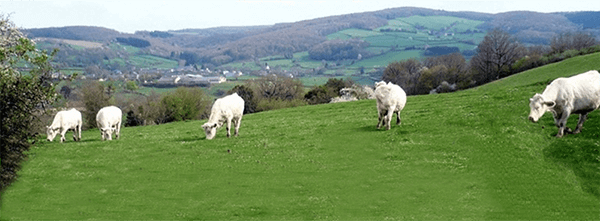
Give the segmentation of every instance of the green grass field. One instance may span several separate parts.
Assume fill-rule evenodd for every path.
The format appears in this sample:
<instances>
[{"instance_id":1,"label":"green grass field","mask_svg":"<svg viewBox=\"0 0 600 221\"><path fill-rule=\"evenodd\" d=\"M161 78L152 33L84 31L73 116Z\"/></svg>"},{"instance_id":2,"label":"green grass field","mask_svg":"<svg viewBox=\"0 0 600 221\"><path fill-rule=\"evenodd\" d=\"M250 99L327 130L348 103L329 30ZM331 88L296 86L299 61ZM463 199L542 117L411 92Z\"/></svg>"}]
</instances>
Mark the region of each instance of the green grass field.
<instances>
[{"instance_id":1,"label":"green grass field","mask_svg":"<svg viewBox=\"0 0 600 221\"><path fill-rule=\"evenodd\" d=\"M32 148L17 181L2 195L1 220L75 219L126 220L314 220L594 220L600 218L600 158L598 138L600 134L600 113L596 111L590 114L581 134L567 136L560 139L553 137L556 131L551 115L547 114L537 123L528 122L528 98L541 91L550 80L560 76L569 76L592 69L600 69L600 53L575 58L522 73L476 88L455 93L408 97L407 107L402 111L402 124L387 131L375 129L377 118L374 100L301 107L244 115L239 137L227 139L222 128L214 140L205 140L201 127L204 121L179 122L155 126L123 128L121 140L101 142L98 130L85 131L81 142L52 143L42 142ZM568 125L574 127L576 119L573 115Z\"/></svg>"},{"instance_id":2,"label":"green grass field","mask_svg":"<svg viewBox=\"0 0 600 221\"><path fill-rule=\"evenodd\" d=\"M413 58L417 59L421 57L422 51L418 50L409 50L407 51L403 51L389 52L385 54L377 56L362 60L350 66L356 68L361 67L386 67L389 63L408 59Z\"/></svg>"},{"instance_id":3,"label":"green grass field","mask_svg":"<svg viewBox=\"0 0 600 221\"><path fill-rule=\"evenodd\" d=\"M403 24L403 26L408 26L404 24L413 25L411 26L420 25L425 27L429 30L439 30L446 27L450 26L454 23L455 24L451 29L451 31L463 32L469 29L473 30L477 26L485 22L479 21L460 18L447 16L422 16L416 15L411 17L403 18L398 18L393 21L400 21L399 23Z\"/></svg>"}]
</instances>

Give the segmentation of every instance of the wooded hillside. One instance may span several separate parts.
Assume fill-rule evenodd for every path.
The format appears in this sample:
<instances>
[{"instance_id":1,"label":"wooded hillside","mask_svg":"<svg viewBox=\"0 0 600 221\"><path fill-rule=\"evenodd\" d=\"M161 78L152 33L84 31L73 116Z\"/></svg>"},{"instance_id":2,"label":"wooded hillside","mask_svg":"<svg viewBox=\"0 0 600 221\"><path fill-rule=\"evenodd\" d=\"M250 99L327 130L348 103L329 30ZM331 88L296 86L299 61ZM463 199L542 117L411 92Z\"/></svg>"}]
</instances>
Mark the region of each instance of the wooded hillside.
<instances>
[{"instance_id":1,"label":"wooded hillside","mask_svg":"<svg viewBox=\"0 0 600 221\"><path fill-rule=\"evenodd\" d=\"M589 32L597 38L600 36L600 25L597 21L600 16L599 12L541 13L524 11L495 14L472 12L455 12L409 7L402 7L370 12L358 13L326 17L290 23L282 23L269 26L229 27L222 27L203 29L188 29L167 31L163 33L155 31L139 31L134 34L121 33L107 28L74 26L70 27L30 29L23 31L31 38L42 37L90 41L107 43L120 39L134 39L138 42L144 42L142 49L139 53L159 56L164 58L186 60L188 64L193 63L211 64L217 66L234 61L253 60L263 57L277 55L283 55L306 51L317 45L321 44L327 40L327 35L346 29L372 30L387 25L390 20L418 15L423 16L449 16L484 22L478 28L484 30L499 28L517 37L520 42L528 44L549 44L550 39L554 36L561 33L582 31ZM145 40L151 45L146 47Z\"/></svg>"}]
</instances>

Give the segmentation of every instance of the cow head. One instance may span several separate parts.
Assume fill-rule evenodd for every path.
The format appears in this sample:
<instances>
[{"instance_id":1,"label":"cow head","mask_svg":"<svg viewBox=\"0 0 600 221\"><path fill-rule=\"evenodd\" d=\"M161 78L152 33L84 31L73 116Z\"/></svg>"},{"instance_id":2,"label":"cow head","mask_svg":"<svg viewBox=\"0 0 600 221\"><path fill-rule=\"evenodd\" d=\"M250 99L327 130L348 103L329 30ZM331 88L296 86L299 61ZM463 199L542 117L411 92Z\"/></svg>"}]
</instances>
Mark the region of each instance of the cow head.
<instances>
[{"instance_id":1,"label":"cow head","mask_svg":"<svg viewBox=\"0 0 600 221\"><path fill-rule=\"evenodd\" d=\"M204 130L206 135L206 139L210 140L214 138L216 134L216 131L219 125L217 124L219 123L208 123L208 122L201 126Z\"/></svg>"},{"instance_id":2,"label":"cow head","mask_svg":"<svg viewBox=\"0 0 600 221\"><path fill-rule=\"evenodd\" d=\"M58 133L59 132L59 128L54 128L47 126L46 125L47 140L49 141L53 141L53 140Z\"/></svg>"},{"instance_id":3,"label":"cow head","mask_svg":"<svg viewBox=\"0 0 600 221\"><path fill-rule=\"evenodd\" d=\"M114 129L109 127L110 128L100 128L102 140L112 140L112 134Z\"/></svg>"},{"instance_id":4,"label":"cow head","mask_svg":"<svg viewBox=\"0 0 600 221\"><path fill-rule=\"evenodd\" d=\"M530 109L529 120L533 122L537 122L545 112L549 111L555 106L555 102L553 101L545 100L545 98L540 94L536 94L531 98L530 99Z\"/></svg>"},{"instance_id":5,"label":"cow head","mask_svg":"<svg viewBox=\"0 0 600 221\"><path fill-rule=\"evenodd\" d=\"M381 82L376 82L375 84L375 88L380 87L378 86L386 85L385 81L379 81Z\"/></svg>"}]
</instances>

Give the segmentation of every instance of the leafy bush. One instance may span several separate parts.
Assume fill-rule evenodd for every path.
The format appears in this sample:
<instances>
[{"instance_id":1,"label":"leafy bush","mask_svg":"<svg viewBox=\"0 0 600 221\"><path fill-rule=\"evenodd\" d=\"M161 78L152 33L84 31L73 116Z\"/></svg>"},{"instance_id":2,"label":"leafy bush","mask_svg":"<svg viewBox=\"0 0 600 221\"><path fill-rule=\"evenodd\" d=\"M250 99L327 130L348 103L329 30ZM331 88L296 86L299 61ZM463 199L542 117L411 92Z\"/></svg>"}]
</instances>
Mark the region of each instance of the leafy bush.
<instances>
[{"instance_id":1,"label":"leafy bush","mask_svg":"<svg viewBox=\"0 0 600 221\"><path fill-rule=\"evenodd\" d=\"M307 102L312 105L317 104L328 103L330 102L332 98L336 97L338 95L333 89L328 87L324 85L320 85L315 87L306 93L304 97Z\"/></svg>"},{"instance_id":2,"label":"leafy bush","mask_svg":"<svg viewBox=\"0 0 600 221\"><path fill-rule=\"evenodd\" d=\"M1 166L0 179L0 191L5 190L7 186L15 180L21 163L26 157L25 153L35 141L36 135L32 132L37 113L48 104L56 100L55 88L51 82L50 75L53 69L49 62L56 51L49 55L44 51L36 51L34 42L24 37L14 24L5 17L0 14L0 133L0 162ZM16 67L18 62L26 62L28 66L33 67L28 73L21 73Z\"/></svg>"},{"instance_id":3,"label":"leafy bush","mask_svg":"<svg viewBox=\"0 0 600 221\"><path fill-rule=\"evenodd\" d=\"M267 99L293 100L295 99L302 98L304 93L304 87L302 83L299 79L294 79L283 76L271 75L263 78L248 81L248 87L252 89L258 100Z\"/></svg>"},{"instance_id":4,"label":"leafy bush","mask_svg":"<svg viewBox=\"0 0 600 221\"><path fill-rule=\"evenodd\" d=\"M304 99L310 104L318 104L327 103L331 102L332 98L334 98L342 95L340 91L344 88L350 88L355 83L351 80L346 80L342 79L330 78L325 84L320 86L316 86L305 94Z\"/></svg>"},{"instance_id":5,"label":"leafy bush","mask_svg":"<svg viewBox=\"0 0 600 221\"><path fill-rule=\"evenodd\" d=\"M124 126L128 127L131 126L140 126L144 125L144 120L139 117L138 114L137 116L133 110L129 110L128 112L127 110L126 120Z\"/></svg>"},{"instance_id":6,"label":"leafy bush","mask_svg":"<svg viewBox=\"0 0 600 221\"><path fill-rule=\"evenodd\" d=\"M155 121L157 124L171 122L207 118L210 113L210 109L211 101L201 88L195 88L179 87L173 92L168 93L162 96L160 103L160 107L161 113Z\"/></svg>"},{"instance_id":7,"label":"leafy bush","mask_svg":"<svg viewBox=\"0 0 600 221\"><path fill-rule=\"evenodd\" d=\"M106 91L106 87L101 83L97 81L87 81L83 86L81 90L83 95L83 99L85 110L82 114L84 119L86 128L97 128L96 115L99 110L104 107L112 105L110 101L111 95Z\"/></svg>"},{"instance_id":8,"label":"leafy bush","mask_svg":"<svg viewBox=\"0 0 600 221\"><path fill-rule=\"evenodd\" d=\"M136 81L127 81L126 84L126 89L129 90L137 90L139 87Z\"/></svg>"},{"instance_id":9,"label":"leafy bush","mask_svg":"<svg viewBox=\"0 0 600 221\"><path fill-rule=\"evenodd\" d=\"M254 92L252 89L247 86L243 85L236 85L235 87L230 90L227 94L231 94L236 93L244 100L244 114L252 113L256 112L257 108L257 104L255 99Z\"/></svg>"}]
</instances>

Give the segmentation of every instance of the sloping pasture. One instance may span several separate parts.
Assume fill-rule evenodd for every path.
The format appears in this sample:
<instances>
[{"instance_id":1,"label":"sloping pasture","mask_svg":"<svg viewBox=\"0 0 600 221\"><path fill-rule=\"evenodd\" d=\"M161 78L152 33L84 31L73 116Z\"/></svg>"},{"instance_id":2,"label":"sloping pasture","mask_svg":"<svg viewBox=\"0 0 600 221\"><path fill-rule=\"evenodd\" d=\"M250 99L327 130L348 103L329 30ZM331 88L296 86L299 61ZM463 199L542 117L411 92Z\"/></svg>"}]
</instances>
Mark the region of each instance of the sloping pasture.
<instances>
[{"instance_id":1,"label":"sloping pasture","mask_svg":"<svg viewBox=\"0 0 600 221\"><path fill-rule=\"evenodd\" d=\"M538 123L528 123L528 98L541 91L551 79L600 68L600 53L575 58L522 73L474 89L448 94L411 96L402 115L402 124L387 131L375 129L377 118L374 100L300 107L245 115L239 137L227 139L222 128L214 140L205 140L200 126L204 121L179 122L155 126L123 128L121 140L101 142L99 132L95 130L85 131L81 142L52 143L44 142L32 148L17 182L2 195L1 220L44 219L95 219L280 220L284 219L396 220L414 219L421 220L495 219L500 220L532 219L591 220L600 218L600 153L600 113L591 113L582 133L558 139L552 136L557 132L549 113ZM574 117L568 122L571 127L576 123Z\"/></svg>"}]
</instances>

